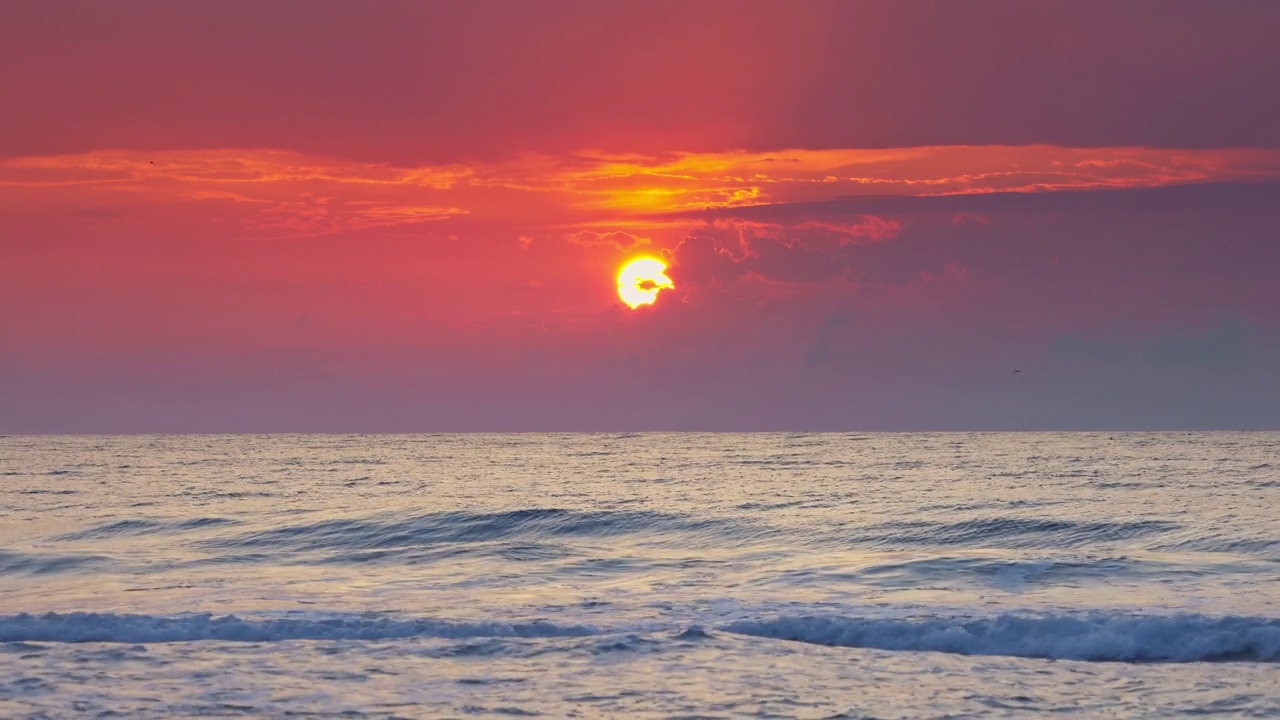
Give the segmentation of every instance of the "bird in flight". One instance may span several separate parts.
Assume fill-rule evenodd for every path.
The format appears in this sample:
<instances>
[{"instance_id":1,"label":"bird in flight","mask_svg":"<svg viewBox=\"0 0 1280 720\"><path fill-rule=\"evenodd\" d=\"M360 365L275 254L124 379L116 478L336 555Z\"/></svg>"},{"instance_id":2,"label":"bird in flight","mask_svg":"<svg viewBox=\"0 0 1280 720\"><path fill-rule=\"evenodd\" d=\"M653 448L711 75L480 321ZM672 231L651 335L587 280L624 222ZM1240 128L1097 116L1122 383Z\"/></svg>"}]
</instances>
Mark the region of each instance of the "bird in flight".
<instances>
[{"instance_id":1,"label":"bird in flight","mask_svg":"<svg viewBox=\"0 0 1280 720\"><path fill-rule=\"evenodd\" d=\"M1020 374L1022 370L1018 369L1014 369L1011 374L1013 375Z\"/></svg>"}]
</instances>

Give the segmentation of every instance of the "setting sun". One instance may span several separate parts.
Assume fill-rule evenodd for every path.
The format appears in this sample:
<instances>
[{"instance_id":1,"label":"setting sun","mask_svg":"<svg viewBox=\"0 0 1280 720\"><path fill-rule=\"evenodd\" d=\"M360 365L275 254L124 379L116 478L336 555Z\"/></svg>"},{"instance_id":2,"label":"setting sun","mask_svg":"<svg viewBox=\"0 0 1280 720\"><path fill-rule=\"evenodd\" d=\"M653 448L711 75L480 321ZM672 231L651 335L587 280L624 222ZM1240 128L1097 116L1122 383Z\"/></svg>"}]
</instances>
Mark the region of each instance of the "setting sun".
<instances>
[{"instance_id":1,"label":"setting sun","mask_svg":"<svg viewBox=\"0 0 1280 720\"><path fill-rule=\"evenodd\" d=\"M618 276L618 293L623 302L632 308L654 303L660 290L674 287L673 281L665 275L666 265L660 260L645 257L632 260L622 267Z\"/></svg>"}]
</instances>

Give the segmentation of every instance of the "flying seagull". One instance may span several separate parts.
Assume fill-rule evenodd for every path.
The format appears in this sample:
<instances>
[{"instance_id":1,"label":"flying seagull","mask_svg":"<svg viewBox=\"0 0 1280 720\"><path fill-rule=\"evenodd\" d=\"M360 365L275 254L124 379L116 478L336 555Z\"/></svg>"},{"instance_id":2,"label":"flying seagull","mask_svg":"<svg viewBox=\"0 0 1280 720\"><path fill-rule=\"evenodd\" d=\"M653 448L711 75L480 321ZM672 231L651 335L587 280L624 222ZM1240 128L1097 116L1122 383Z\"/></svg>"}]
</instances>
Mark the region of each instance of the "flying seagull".
<instances>
[{"instance_id":1,"label":"flying seagull","mask_svg":"<svg viewBox=\"0 0 1280 720\"><path fill-rule=\"evenodd\" d=\"M1021 370L1019 369L1014 369L1011 374L1014 375L1021 373Z\"/></svg>"}]
</instances>

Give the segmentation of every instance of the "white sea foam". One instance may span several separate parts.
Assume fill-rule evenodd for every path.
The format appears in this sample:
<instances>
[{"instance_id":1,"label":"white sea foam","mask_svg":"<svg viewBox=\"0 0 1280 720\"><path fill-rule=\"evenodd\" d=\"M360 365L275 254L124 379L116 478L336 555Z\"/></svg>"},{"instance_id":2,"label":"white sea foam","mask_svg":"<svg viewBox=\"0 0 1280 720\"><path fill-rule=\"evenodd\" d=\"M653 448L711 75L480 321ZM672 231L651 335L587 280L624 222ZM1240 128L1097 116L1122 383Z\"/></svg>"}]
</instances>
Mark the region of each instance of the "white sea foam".
<instances>
[{"instance_id":1,"label":"white sea foam","mask_svg":"<svg viewBox=\"0 0 1280 720\"><path fill-rule=\"evenodd\" d=\"M420 637L445 638L534 638L593 635L594 629L584 626L560 625L539 621L520 623L486 622L461 622L431 619L401 619L356 615L326 617L252 619L229 615L191 614L168 616L103 613L50 613L38 615L24 613L0 617L0 642L61 642L152 643L212 640L247 642L265 642L289 640L375 640Z\"/></svg>"},{"instance_id":2,"label":"white sea foam","mask_svg":"<svg viewBox=\"0 0 1280 720\"><path fill-rule=\"evenodd\" d=\"M1096 613L1049 616L1006 614L989 617L927 617L904 619L803 615L739 621L720 626L717 630L740 635L858 648L1095 661L1166 662L1238 661L1280 662L1280 619L1235 616L1215 617L1200 615L1143 616ZM153 643L198 641L273 642L292 640L380 640L410 638L543 638L609 635L610 628L544 622L455 621L425 618L396 618L368 615L251 618L233 615L187 614L169 616L102 613L23 614L0 616L0 642L121 643Z\"/></svg>"},{"instance_id":3,"label":"white sea foam","mask_svg":"<svg viewBox=\"0 0 1280 720\"><path fill-rule=\"evenodd\" d=\"M984 618L877 619L815 616L780 617L768 620L736 622L721 628L725 632L826 645L902 651L927 651L971 655L988 655L1102 661L1157 662L1186 662L1230 660L1280 662L1280 619L1249 617L1212 617L1200 615L1142 616L1096 613L1053 617L1006 614Z\"/></svg>"}]
</instances>

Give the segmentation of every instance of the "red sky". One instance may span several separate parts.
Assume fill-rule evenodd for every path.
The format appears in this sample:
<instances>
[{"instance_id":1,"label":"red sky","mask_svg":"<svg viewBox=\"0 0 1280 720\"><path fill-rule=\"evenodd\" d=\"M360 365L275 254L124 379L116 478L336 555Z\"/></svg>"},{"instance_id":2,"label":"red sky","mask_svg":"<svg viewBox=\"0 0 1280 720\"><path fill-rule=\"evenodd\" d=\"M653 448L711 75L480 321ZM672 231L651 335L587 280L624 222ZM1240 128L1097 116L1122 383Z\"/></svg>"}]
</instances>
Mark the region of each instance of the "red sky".
<instances>
[{"instance_id":1,"label":"red sky","mask_svg":"<svg viewBox=\"0 0 1280 720\"><path fill-rule=\"evenodd\" d=\"M0 344L0 432L1280 428L1280 5L1270 2L838 2L218 2L7 2L0 11ZM639 254L665 259L675 285L651 307L629 310L615 294L618 265Z\"/></svg>"}]
</instances>

